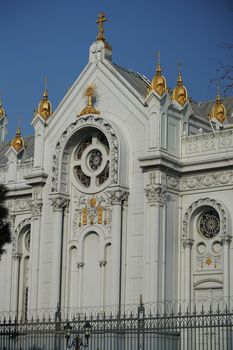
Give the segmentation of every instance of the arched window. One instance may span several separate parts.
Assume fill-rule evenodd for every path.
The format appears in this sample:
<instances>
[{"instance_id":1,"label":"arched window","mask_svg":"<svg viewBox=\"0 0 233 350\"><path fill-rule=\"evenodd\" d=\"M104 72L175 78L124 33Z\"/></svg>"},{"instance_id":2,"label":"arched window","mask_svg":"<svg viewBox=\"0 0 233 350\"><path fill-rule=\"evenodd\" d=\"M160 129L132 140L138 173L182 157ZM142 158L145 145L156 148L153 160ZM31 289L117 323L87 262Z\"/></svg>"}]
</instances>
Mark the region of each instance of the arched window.
<instances>
[{"instance_id":1,"label":"arched window","mask_svg":"<svg viewBox=\"0 0 233 350\"><path fill-rule=\"evenodd\" d=\"M22 318L27 319L28 306L29 290L29 272L30 250L30 225L25 225L27 226L22 227L18 234L17 251L16 253L19 258L17 263L19 264L18 269L18 275L16 276L17 282L17 291L15 291L17 294L17 310L22 313Z\"/></svg>"},{"instance_id":2,"label":"arched window","mask_svg":"<svg viewBox=\"0 0 233 350\"><path fill-rule=\"evenodd\" d=\"M77 146L74 150L72 163L74 175L79 190L85 193L94 193L99 191L106 187L108 182L109 176L110 156L109 145L108 141L106 137L100 130L93 128L85 128L85 133L80 139Z\"/></svg>"}]
</instances>

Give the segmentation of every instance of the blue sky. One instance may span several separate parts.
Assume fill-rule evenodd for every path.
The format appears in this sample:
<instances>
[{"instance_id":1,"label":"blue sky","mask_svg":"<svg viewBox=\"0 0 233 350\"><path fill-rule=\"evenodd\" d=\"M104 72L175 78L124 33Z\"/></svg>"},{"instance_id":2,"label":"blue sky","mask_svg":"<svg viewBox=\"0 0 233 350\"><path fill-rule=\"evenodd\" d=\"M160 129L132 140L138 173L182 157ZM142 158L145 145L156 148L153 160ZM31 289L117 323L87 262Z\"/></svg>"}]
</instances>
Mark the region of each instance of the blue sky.
<instances>
[{"instance_id":1,"label":"blue sky","mask_svg":"<svg viewBox=\"0 0 233 350\"><path fill-rule=\"evenodd\" d=\"M161 51L161 60L163 71L169 87L175 87L177 75L177 62L182 62L183 80L192 99L200 101L215 98L216 85L210 81L217 78L216 70L220 61L226 64L232 62L232 56L228 50L221 48L222 44L233 43L233 7L228 0L217 1L213 0L146 0L142 1L136 0L91 0L87 1L69 0L1 0L1 19L0 23L1 41L0 70L0 90L9 121L8 134L8 139L12 138L16 131L18 115L21 115L21 127L23 136L34 133L30 124L32 119L33 111L37 106L42 94L44 77L48 77L49 96L54 109L87 63L89 47L97 35L96 17L100 11L104 11L109 20L105 25L105 34L113 49L113 61L124 67L129 68L147 76L152 79L155 69L157 49Z\"/></svg>"}]
</instances>

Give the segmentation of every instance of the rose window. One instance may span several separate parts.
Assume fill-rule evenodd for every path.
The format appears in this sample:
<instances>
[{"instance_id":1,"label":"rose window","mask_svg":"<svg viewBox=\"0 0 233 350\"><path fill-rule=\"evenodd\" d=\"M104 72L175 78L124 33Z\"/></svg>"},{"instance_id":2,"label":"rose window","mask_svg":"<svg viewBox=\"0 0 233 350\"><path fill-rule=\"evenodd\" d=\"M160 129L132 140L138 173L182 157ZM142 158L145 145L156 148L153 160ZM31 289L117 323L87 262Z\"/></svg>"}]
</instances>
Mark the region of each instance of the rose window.
<instances>
[{"instance_id":1,"label":"rose window","mask_svg":"<svg viewBox=\"0 0 233 350\"><path fill-rule=\"evenodd\" d=\"M101 152L98 150L96 149L92 151L89 157L89 165L92 170L97 170L101 165L103 158Z\"/></svg>"},{"instance_id":2,"label":"rose window","mask_svg":"<svg viewBox=\"0 0 233 350\"><path fill-rule=\"evenodd\" d=\"M220 221L218 213L215 211L208 211L201 215L199 223L199 230L203 237L206 238L212 238L216 236L219 233L220 229Z\"/></svg>"},{"instance_id":3,"label":"rose window","mask_svg":"<svg viewBox=\"0 0 233 350\"><path fill-rule=\"evenodd\" d=\"M94 129L89 129L88 135L82 139L79 145L76 149L74 153L74 158L73 165L75 178L77 179L79 184L80 190L86 193L92 193L97 192L101 190L107 186L107 181L109 177L109 166L110 162L109 147L108 141L103 133Z\"/></svg>"}]
</instances>

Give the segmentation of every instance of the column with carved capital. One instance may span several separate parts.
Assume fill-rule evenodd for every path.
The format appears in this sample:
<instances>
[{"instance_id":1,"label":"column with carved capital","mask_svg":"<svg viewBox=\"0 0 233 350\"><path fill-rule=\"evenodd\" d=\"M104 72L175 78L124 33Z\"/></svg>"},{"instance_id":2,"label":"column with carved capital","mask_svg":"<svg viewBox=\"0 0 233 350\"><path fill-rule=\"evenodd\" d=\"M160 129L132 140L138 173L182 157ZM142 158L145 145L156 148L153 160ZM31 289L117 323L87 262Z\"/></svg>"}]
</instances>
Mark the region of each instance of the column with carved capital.
<instances>
[{"instance_id":1,"label":"column with carved capital","mask_svg":"<svg viewBox=\"0 0 233 350\"><path fill-rule=\"evenodd\" d=\"M145 288L144 293L147 297L149 302L154 302L165 299L166 263L165 247L166 243L166 188L164 184L151 182L145 190L147 201L147 216L145 219L148 226L148 232L147 237L144 238L146 242L145 260L146 266L146 280L144 284Z\"/></svg>"},{"instance_id":2,"label":"column with carved capital","mask_svg":"<svg viewBox=\"0 0 233 350\"><path fill-rule=\"evenodd\" d=\"M42 204L43 206L42 200L36 196L31 202L31 223L30 244L30 248L29 271L30 276L29 280L30 282L29 291L29 309L37 309L38 305L39 281L40 248L41 236L41 224Z\"/></svg>"},{"instance_id":3,"label":"column with carved capital","mask_svg":"<svg viewBox=\"0 0 233 350\"><path fill-rule=\"evenodd\" d=\"M231 297L230 296L230 258L229 260L230 252L230 245L232 238L231 236L226 236L222 238L221 243L223 246L223 296L227 298Z\"/></svg>"},{"instance_id":4,"label":"column with carved capital","mask_svg":"<svg viewBox=\"0 0 233 350\"><path fill-rule=\"evenodd\" d=\"M107 262L104 260L103 260L99 262L101 270L101 284L100 282L101 288L100 294L101 296L101 305L99 306L103 307L104 306L105 294L104 288L105 284L104 278L105 272L105 267Z\"/></svg>"},{"instance_id":5,"label":"column with carved capital","mask_svg":"<svg viewBox=\"0 0 233 350\"><path fill-rule=\"evenodd\" d=\"M53 267L52 272L53 278L52 285L51 302L54 307L61 303L62 283L62 275L63 253L63 245L64 223L64 214L65 210L68 206L69 200L67 196L59 194L53 194L50 198L53 209L53 231L54 235L53 244Z\"/></svg>"},{"instance_id":6,"label":"column with carved capital","mask_svg":"<svg viewBox=\"0 0 233 350\"><path fill-rule=\"evenodd\" d=\"M13 276L14 276L13 280L13 284L12 303L12 309L14 312L18 311L19 290L19 284L20 274L19 276L20 268L20 264L22 256L22 255L17 253L13 253L12 258L13 256Z\"/></svg>"},{"instance_id":7,"label":"column with carved capital","mask_svg":"<svg viewBox=\"0 0 233 350\"><path fill-rule=\"evenodd\" d=\"M111 304L120 306L121 302L122 276L122 240L123 218L123 202L128 200L128 194L125 190L119 189L111 190L110 195L111 195L112 213L112 233L111 231L112 239L112 255L111 260L112 258L111 265Z\"/></svg>"},{"instance_id":8,"label":"column with carved capital","mask_svg":"<svg viewBox=\"0 0 233 350\"><path fill-rule=\"evenodd\" d=\"M185 274L184 279L185 277L184 284L184 299L188 301L190 301L192 298L192 270L191 266L192 252L192 248L194 241L194 240L189 238L185 238L182 240L184 251L185 249L184 260L184 264Z\"/></svg>"},{"instance_id":9,"label":"column with carved capital","mask_svg":"<svg viewBox=\"0 0 233 350\"><path fill-rule=\"evenodd\" d=\"M14 309L15 305L14 303L15 295L16 291L14 287L14 283L16 276L14 276L14 272L15 258L14 260L15 252L15 231L14 233L15 227L15 217L16 217L15 213L11 212L9 212L9 226L11 234L12 239L12 243L9 247L9 248L11 252L10 274L9 279L9 286L10 290L9 297L9 309L12 310L16 310Z\"/></svg>"}]
</instances>

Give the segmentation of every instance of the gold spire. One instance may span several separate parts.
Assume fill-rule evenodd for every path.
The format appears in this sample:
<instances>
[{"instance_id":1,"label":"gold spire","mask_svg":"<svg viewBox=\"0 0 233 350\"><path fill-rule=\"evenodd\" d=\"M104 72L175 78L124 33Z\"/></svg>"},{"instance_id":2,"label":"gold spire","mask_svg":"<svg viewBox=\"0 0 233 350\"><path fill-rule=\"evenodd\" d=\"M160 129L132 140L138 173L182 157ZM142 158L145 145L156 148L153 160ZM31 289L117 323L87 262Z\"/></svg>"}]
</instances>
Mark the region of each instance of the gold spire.
<instances>
[{"instance_id":1,"label":"gold spire","mask_svg":"<svg viewBox=\"0 0 233 350\"><path fill-rule=\"evenodd\" d=\"M45 79L44 84L44 90L43 97L38 106L38 111L37 109L38 114L40 114L43 119L46 120L51 116L52 112L52 107L51 103L48 99L47 81L46 77Z\"/></svg>"},{"instance_id":2,"label":"gold spire","mask_svg":"<svg viewBox=\"0 0 233 350\"><path fill-rule=\"evenodd\" d=\"M112 49L110 45L106 40L104 32L104 21L105 23L108 19L103 12L100 12L96 21L96 22L98 25L98 34L96 38L97 41L103 41L105 45L105 49L106 48L111 50Z\"/></svg>"},{"instance_id":3,"label":"gold spire","mask_svg":"<svg viewBox=\"0 0 233 350\"><path fill-rule=\"evenodd\" d=\"M209 115L209 120L213 119L211 118L215 118L221 123L223 123L227 118L226 110L224 105L223 104L221 100L220 93L220 88L218 84L217 88L217 92L215 102L212 108L212 110L210 114Z\"/></svg>"},{"instance_id":4,"label":"gold spire","mask_svg":"<svg viewBox=\"0 0 233 350\"><path fill-rule=\"evenodd\" d=\"M177 84L175 88L173 89L172 98L174 100L180 104L182 106L185 104L188 98L188 95L186 87L183 84L183 82L181 72L181 66L182 65L178 64L178 73Z\"/></svg>"},{"instance_id":5,"label":"gold spire","mask_svg":"<svg viewBox=\"0 0 233 350\"><path fill-rule=\"evenodd\" d=\"M104 13L102 12L100 12L98 16L98 20L97 18L96 23L98 24L98 28L99 30L98 34L96 38L96 40L100 40L105 41L106 39L104 33L104 29L103 25L106 20L107 22L107 18L106 18Z\"/></svg>"},{"instance_id":6,"label":"gold spire","mask_svg":"<svg viewBox=\"0 0 233 350\"><path fill-rule=\"evenodd\" d=\"M2 99L0 95L0 119L1 119L5 116L5 112L2 105Z\"/></svg>"},{"instance_id":7,"label":"gold spire","mask_svg":"<svg viewBox=\"0 0 233 350\"><path fill-rule=\"evenodd\" d=\"M18 153L24 146L24 140L21 136L20 123L20 115L18 118L18 127L16 132L16 136L12 139L11 145Z\"/></svg>"},{"instance_id":8,"label":"gold spire","mask_svg":"<svg viewBox=\"0 0 233 350\"><path fill-rule=\"evenodd\" d=\"M158 51L157 56L157 62L156 73L153 79L152 80L151 84L148 89L148 95L151 91L155 91L161 96L164 94L167 89L166 79L165 78L162 74L162 71L160 63L160 51Z\"/></svg>"},{"instance_id":9,"label":"gold spire","mask_svg":"<svg viewBox=\"0 0 233 350\"><path fill-rule=\"evenodd\" d=\"M94 106L93 105L93 97L95 94L95 89L94 87L90 85L85 91L83 95L87 97L87 105L81 112L81 113L77 115L80 116L87 114L100 114L100 112L96 110Z\"/></svg>"}]
</instances>

